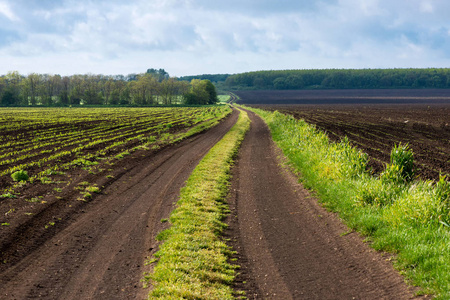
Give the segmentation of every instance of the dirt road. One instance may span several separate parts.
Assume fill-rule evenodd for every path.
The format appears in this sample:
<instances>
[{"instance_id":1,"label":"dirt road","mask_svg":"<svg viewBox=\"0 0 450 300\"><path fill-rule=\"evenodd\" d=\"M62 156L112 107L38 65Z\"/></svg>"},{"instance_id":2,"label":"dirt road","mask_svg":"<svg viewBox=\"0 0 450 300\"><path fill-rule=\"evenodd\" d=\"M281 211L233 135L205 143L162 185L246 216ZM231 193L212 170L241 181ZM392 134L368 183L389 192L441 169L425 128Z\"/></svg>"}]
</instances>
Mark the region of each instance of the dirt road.
<instances>
[{"instance_id":1,"label":"dirt road","mask_svg":"<svg viewBox=\"0 0 450 300\"><path fill-rule=\"evenodd\" d=\"M36 240L33 229L25 228L15 237L15 242L2 254L4 261L9 262L0 268L0 299L27 299L32 298L55 299L144 299L147 291L141 288L140 280L143 274L145 258L155 252L155 236L163 227L161 218L167 218L183 184L199 161L216 142L220 140L236 121L238 114L235 110L232 115L215 128L154 154L149 155L144 152L135 152L134 158L122 160L121 173L117 175L117 180L92 201L78 210L70 209L68 204L55 205L51 213L62 219L52 230L53 234L44 234ZM72 199L74 207L78 201Z\"/></svg>"},{"instance_id":2,"label":"dirt road","mask_svg":"<svg viewBox=\"0 0 450 300\"><path fill-rule=\"evenodd\" d=\"M230 228L227 234L231 240L231 244L238 252L238 264L242 266L235 287L246 291L249 299L413 299L413 293L404 283L403 279L392 267L391 263L368 247L356 233L344 234L348 230L335 215L326 211L318 203L297 181L291 173L280 166L279 152L272 142L268 128L260 118L249 112L252 121L251 128L243 143L234 170L231 195L229 200L231 205Z\"/></svg>"}]
</instances>

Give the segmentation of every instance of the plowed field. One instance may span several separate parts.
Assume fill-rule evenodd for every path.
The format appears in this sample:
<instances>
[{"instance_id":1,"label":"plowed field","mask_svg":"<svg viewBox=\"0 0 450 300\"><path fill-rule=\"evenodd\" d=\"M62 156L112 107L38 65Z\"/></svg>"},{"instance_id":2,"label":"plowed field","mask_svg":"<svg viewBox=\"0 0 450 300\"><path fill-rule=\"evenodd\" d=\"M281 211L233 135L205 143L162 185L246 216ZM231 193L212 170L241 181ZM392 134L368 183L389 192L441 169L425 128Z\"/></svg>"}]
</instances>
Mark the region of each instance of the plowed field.
<instances>
[{"instance_id":1,"label":"plowed field","mask_svg":"<svg viewBox=\"0 0 450 300\"><path fill-rule=\"evenodd\" d=\"M369 154L370 161L369 165L374 173L378 173L384 168L384 164L389 162L391 150L396 143L409 144L414 152L417 175L424 179L438 179L440 174L450 174L450 100L444 91L434 90L427 95L423 90L415 96L412 91L380 91L378 97L374 92L362 91L360 96L354 91L349 91L347 95L341 91L336 92L334 99L331 91L323 91L323 98L318 91L308 94L299 92L296 96L293 90L288 93L266 92L267 98L260 92L239 93L244 103L248 103L252 106L268 110L277 110L316 125L320 129L326 131L331 140L339 141L346 135L352 144ZM306 104L289 104L277 105L277 99L282 103L286 103L286 99L291 99L295 103L308 103Z\"/></svg>"}]
</instances>

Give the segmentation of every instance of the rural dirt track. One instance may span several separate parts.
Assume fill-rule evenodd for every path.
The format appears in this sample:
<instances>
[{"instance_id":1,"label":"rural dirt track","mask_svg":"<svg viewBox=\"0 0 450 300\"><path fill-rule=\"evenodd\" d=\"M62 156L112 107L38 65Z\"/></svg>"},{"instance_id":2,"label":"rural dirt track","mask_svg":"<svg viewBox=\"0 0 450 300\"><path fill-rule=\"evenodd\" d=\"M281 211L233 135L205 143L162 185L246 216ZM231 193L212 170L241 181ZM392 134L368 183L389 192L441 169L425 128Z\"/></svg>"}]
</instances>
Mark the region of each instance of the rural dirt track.
<instances>
[{"instance_id":1,"label":"rural dirt track","mask_svg":"<svg viewBox=\"0 0 450 300\"><path fill-rule=\"evenodd\" d=\"M155 235L165 226L161 222L161 218L167 218L183 184L200 160L215 143L220 140L236 121L238 113L234 111L232 115L212 129L152 155L129 160L117 181L109 186L91 202L85 205L81 211L66 210L52 213L62 217L64 221L55 228L55 233L44 240L33 241L34 247L26 248L26 240L34 237L19 237L25 247L16 244L17 250L5 259L14 263L0 269L0 299L28 299L32 298L55 299L144 299L146 293L139 282L145 269L144 264L145 258L155 252Z\"/></svg>"},{"instance_id":2,"label":"rural dirt track","mask_svg":"<svg viewBox=\"0 0 450 300\"><path fill-rule=\"evenodd\" d=\"M234 288L246 291L248 299L414 299L412 288L407 287L400 275L392 268L392 264L384 257L370 249L356 233L343 234L348 230L334 214L328 212L301 186L290 172L280 166L279 152L271 140L269 129L260 118L249 112L252 121L251 128L243 142L233 173L233 180L229 200L231 211L229 218L230 227L226 236L231 239L230 244L237 252L237 264L242 265Z\"/></svg>"}]
</instances>

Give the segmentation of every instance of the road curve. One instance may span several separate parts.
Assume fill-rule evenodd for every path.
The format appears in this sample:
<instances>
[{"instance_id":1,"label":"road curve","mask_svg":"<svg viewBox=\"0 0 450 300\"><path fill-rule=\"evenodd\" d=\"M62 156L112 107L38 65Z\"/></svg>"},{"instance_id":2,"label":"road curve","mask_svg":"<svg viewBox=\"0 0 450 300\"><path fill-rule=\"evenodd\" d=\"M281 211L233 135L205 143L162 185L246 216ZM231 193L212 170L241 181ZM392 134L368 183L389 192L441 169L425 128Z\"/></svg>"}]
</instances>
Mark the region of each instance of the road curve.
<instances>
[{"instance_id":1,"label":"road curve","mask_svg":"<svg viewBox=\"0 0 450 300\"><path fill-rule=\"evenodd\" d=\"M116 182L109 186L82 210L66 217L65 226L38 247L32 249L11 266L0 273L0 299L26 299L33 298L56 299L134 299L145 298L147 291L141 288L140 280L143 275L145 259L156 251L155 236L164 227L160 219L168 217L179 194L180 189L197 164L213 145L221 139L236 122L239 114L235 109L231 116L212 129L159 152L137 160L125 166L126 170ZM142 152L135 153L142 156Z\"/></svg>"}]
</instances>

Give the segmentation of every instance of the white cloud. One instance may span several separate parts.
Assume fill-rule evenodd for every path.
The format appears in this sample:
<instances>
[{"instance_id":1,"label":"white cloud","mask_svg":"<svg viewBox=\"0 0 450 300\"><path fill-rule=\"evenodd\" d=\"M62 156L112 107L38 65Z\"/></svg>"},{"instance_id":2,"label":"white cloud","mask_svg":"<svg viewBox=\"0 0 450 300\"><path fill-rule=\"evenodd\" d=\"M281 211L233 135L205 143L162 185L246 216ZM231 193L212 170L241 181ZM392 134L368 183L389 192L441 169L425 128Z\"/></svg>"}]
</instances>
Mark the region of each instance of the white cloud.
<instances>
[{"instance_id":1,"label":"white cloud","mask_svg":"<svg viewBox=\"0 0 450 300\"><path fill-rule=\"evenodd\" d=\"M8 3L6 2L0 2L0 14L4 15L7 18L11 21L18 21L19 19L13 12L10 7Z\"/></svg>"},{"instance_id":2,"label":"white cloud","mask_svg":"<svg viewBox=\"0 0 450 300\"><path fill-rule=\"evenodd\" d=\"M448 67L450 52L450 22L446 14L450 9L450 1L402 0L397 1L381 0L323 0L319 1L293 0L246 0L214 1L198 0L110 1L64 0L60 1L0 0L0 75L14 69L23 72L45 72L66 74L91 72L109 74L141 72L151 67L164 68L174 75L202 73L230 73L266 69L307 68L428 67Z\"/></svg>"}]
</instances>

